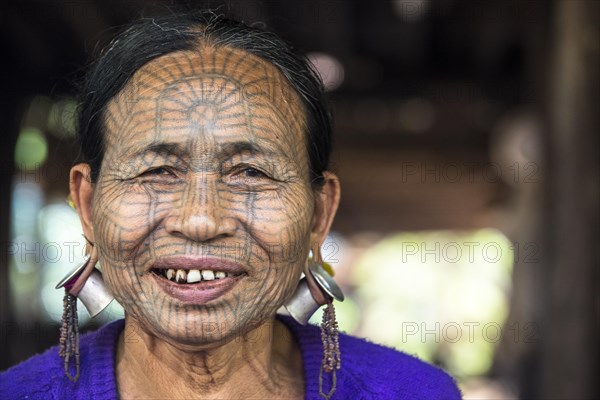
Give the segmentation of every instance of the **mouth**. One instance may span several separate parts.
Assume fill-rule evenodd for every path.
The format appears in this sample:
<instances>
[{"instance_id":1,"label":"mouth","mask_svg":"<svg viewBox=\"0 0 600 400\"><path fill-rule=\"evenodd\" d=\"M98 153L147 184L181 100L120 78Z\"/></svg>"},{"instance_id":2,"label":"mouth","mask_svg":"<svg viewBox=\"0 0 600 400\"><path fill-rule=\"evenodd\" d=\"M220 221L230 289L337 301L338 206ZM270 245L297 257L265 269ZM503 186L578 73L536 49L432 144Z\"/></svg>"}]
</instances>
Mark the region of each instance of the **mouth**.
<instances>
[{"instance_id":1,"label":"mouth","mask_svg":"<svg viewBox=\"0 0 600 400\"><path fill-rule=\"evenodd\" d=\"M194 269L178 269L170 268L166 269L160 268L154 268L150 271L157 276L179 284L196 284L202 282L206 283L227 278L238 278L245 274L244 272L227 272L220 270L202 269L204 270Z\"/></svg>"},{"instance_id":2,"label":"mouth","mask_svg":"<svg viewBox=\"0 0 600 400\"><path fill-rule=\"evenodd\" d=\"M243 278L248 275L245 267L239 264L220 259L179 258L160 259L149 271L151 275L165 293L169 296L186 303L203 304L221 297L230 290Z\"/></svg>"}]
</instances>

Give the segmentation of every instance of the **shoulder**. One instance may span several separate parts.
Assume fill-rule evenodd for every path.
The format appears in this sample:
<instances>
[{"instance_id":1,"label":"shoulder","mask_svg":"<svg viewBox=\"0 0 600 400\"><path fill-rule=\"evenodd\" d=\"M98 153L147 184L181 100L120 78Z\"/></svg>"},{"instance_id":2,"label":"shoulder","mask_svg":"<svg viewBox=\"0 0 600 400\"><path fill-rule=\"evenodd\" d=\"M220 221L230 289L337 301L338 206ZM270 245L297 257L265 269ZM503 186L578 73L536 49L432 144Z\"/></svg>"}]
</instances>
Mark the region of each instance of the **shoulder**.
<instances>
[{"instance_id":1,"label":"shoulder","mask_svg":"<svg viewBox=\"0 0 600 400\"><path fill-rule=\"evenodd\" d=\"M59 346L55 346L20 363L0 373L0 398L57 399L70 397L82 394L93 388L90 380L94 378L93 368L114 368L107 361L112 360L116 339L124 327L122 321L115 321L95 331L84 334L80 339L80 355L81 375L77 383L72 383L65 375L63 359L59 356Z\"/></svg>"},{"instance_id":2,"label":"shoulder","mask_svg":"<svg viewBox=\"0 0 600 400\"><path fill-rule=\"evenodd\" d=\"M351 375L355 382L364 385L365 391L391 398L433 399L448 400L460 399L461 395L454 380L450 375L440 368L423 361L414 356L380 345L341 333L340 338L340 350L342 354L342 367Z\"/></svg>"},{"instance_id":3,"label":"shoulder","mask_svg":"<svg viewBox=\"0 0 600 400\"><path fill-rule=\"evenodd\" d=\"M359 338L340 333L339 340L341 356L341 368L337 374L337 388L335 398L348 398L377 399L381 398L400 399L455 400L461 398L461 394L454 379L442 369L427 363L411 355ZM297 336L301 344L307 377L310 381L314 368L318 371L322 354L320 331L319 327L311 325L300 326L289 318L283 319Z\"/></svg>"},{"instance_id":4,"label":"shoulder","mask_svg":"<svg viewBox=\"0 0 600 400\"><path fill-rule=\"evenodd\" d=\"M0 398L21 398L26 397L35 399L42 398L51 398L54 384L61 372L64 374L60 367L60 359L58 353L58 346L54 346L43 353L34 356L23 362L5 371L0 373Z\"/></svg>"}]
</instances>

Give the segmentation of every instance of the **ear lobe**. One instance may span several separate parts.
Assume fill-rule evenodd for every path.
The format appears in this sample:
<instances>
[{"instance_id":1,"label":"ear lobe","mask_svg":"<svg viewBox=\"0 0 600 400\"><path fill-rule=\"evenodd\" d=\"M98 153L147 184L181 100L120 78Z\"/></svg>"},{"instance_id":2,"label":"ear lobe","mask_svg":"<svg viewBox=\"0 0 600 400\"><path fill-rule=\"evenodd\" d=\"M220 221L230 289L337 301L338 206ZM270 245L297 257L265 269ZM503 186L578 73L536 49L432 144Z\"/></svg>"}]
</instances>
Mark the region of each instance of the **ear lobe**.
<instances>
[{"instance_id":1,"label":"ear lobe","mask_svg":"<svg viewBox=\"0 0 600 400\"><path fill-rule=\"evenodd\" d=\"M70 180L69 184L70 190L70 195L80 219L82 226L84 235L91 241L94 242L93 222L92 215L92 203L94 188L91 179L91 170L89 164L81 163L72 167L70 171Z\"/></svg>"}]
</instances>

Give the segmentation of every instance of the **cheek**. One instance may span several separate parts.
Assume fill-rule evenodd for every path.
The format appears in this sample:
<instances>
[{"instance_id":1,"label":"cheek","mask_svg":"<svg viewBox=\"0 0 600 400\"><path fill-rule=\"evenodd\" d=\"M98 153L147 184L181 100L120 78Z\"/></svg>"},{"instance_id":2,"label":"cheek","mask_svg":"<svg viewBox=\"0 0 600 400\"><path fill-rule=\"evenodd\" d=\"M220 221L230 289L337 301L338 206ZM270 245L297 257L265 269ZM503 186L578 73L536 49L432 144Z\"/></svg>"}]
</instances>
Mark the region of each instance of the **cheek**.
<instances>
[{"instance_id":1,"label":"cheek","mask_svg":"<svg viewBox=\"0 0 600 400\"><path fill-rule=\"evenodd\" d=\"M140 246L156 224L157 210L159 203L157 197L150 192L135 190L126 186L116 187L112 190L108 190L103 194L94 199L94 232L104 256L107 261L116 266L129 262L135 255Z\"/></svg>"},{"instance_id":2,"label":"cheek","mask_svg":"<svg viewBox=\"0 0 600 400\"><path fill-rule=\"evenodd\" d=\"M256 219L250 228L255 241L261 248L262 252L253 252L256 256L256 264L260 266L257 278L265 284L263 290L270 293L283 292L282 296L288 296L294 290L303 268L310 246L310 232L312 217L312 199L309 192L302 190L294 192L280 192L276 195L263 201L258 201L256 205L256 214L261 216L260 220Z\"/></svg>"},{"instance_id":3,"label":"cheek","mask_svg":"<svg viewBox=\"0 0 600 400\"><path fill-rule=\"evenodd\" d=\"M157 210L157 199L152 194L145 191L134 190L126 185L113 185L107 184L103 186L105 190L94 199L94 233L99 250L100 261L102 265L104 279L117 300L128 312L132 311L133 304L142 304L146 301L140 286L139 277L143 270L143 263L139 254L147 254L149 248L147 239L156 225Z\"/></svg>"}]
</instances>

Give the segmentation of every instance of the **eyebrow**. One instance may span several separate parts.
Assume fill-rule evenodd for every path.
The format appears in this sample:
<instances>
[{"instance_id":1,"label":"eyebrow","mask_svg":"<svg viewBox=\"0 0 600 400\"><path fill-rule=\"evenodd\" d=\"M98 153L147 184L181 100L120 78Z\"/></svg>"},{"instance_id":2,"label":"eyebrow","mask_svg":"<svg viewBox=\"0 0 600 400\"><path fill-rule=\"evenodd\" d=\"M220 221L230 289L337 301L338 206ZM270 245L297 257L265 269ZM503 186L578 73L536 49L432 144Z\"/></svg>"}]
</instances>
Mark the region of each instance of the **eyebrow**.
<instances>
[{"instance_id":1,"label":"eyebrow","mask_svg":"<svg viewBox=\"0 0 600 400\"><path fill-rule=\"evenodd\" d=\"M229 158L234 155L245 153L272 156L276 157L280 155L275 152L274 150L266 149L262 146L256 143L245 141L238 141L236 142L231 142L223 144L220 148L219 153L223 155L225 158Z\"/></svg>"},{"instance_id":2,"label":"eyebrow","mask_svg":"<svg viewBox=\"0 0 600 400\"><path fill-rule=\"evenodd\" d=\"M227 159L243 153L249 153L253 155L261 155L274 158L285 158L285 156L278 152L264 147L257 143L246 141L237 141L235 142L230 142L219 145L216 153L218 159ZM175 142L152 142L138 150L133 152L132 157L136 158L141 157L149 153L161 155L170 155L178 157L190 156L190 148L184 144Z\"/></svg>"},{"instance_id":3,"label":"eyebrow","mask_svg":"<svg viewBox=\"0 0 600 400\"><path fill-rule=\"evenodd\" d=\"M162 155L174 155L179 156L183 155L188 152L186 148L179 143L161 142L151 142L151 143L138 150L133 153L133 157L137 157L142 156L146 154L151 153Z\"/></svg>"}]
</instances>

